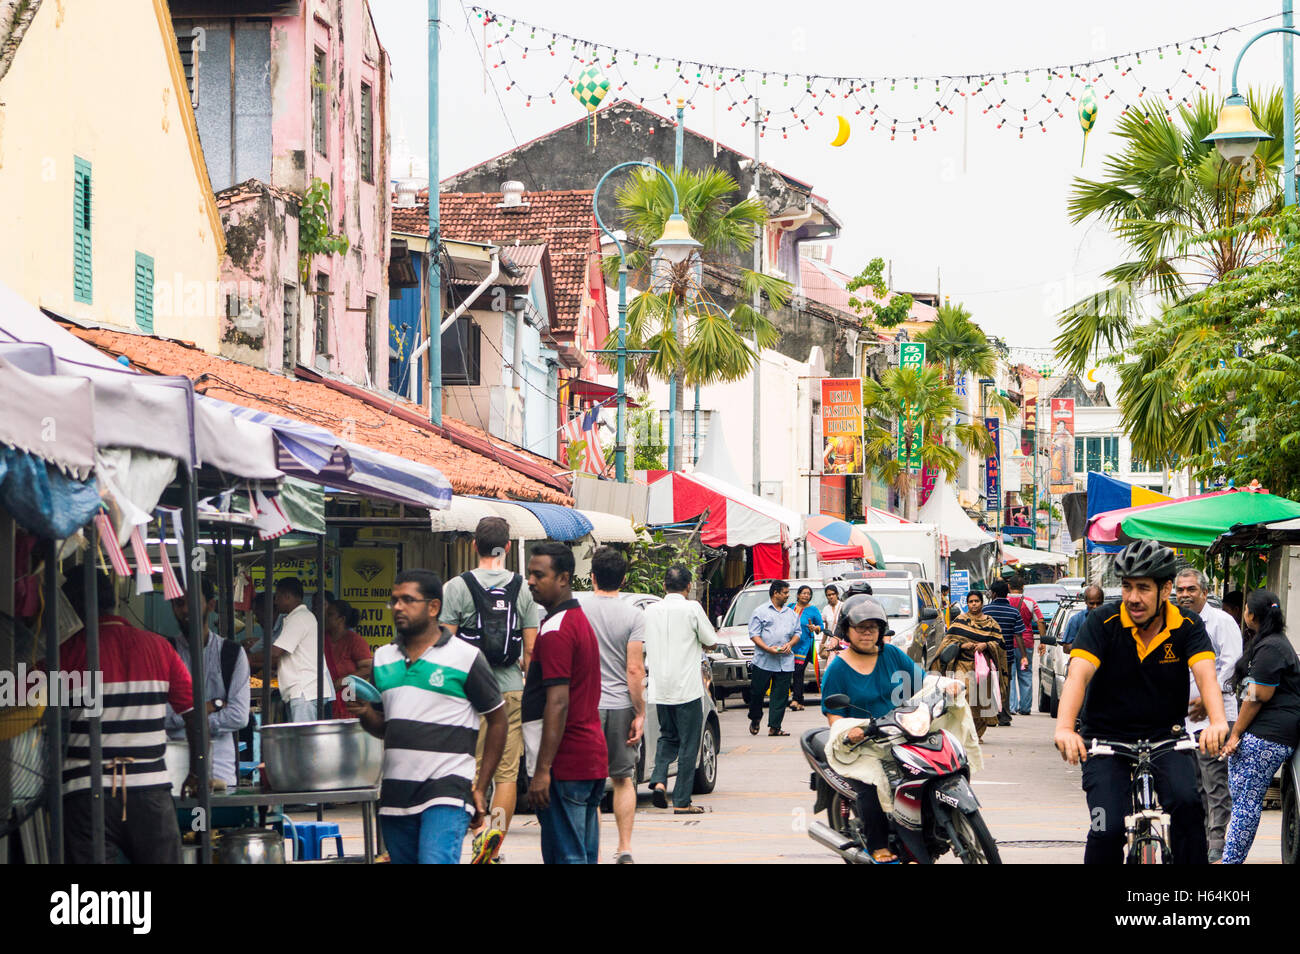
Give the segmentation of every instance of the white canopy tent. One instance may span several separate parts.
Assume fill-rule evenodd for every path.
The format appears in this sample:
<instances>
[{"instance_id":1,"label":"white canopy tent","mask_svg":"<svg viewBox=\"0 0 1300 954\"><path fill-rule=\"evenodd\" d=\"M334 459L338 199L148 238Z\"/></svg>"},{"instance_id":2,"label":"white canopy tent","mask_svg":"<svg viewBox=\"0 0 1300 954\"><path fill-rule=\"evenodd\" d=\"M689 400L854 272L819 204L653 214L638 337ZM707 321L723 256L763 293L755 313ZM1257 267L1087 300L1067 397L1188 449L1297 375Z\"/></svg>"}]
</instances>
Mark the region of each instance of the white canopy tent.
<instances>
[{"instance_id":1,"label":"white canopy tent","mask_svg":"<svg viewBox=\"0 0 1300 954\"><path fill-rule=\"evenodd\" d=\"M949 551L954 552L968 550L996 542L992 535L982 530L965 512L959 503L954 489L951 484L942 481L935 488L927 502L918 511L918 522L935 524L948 539Z\"/></svg>"},{"instance_id":2,"label":"white canopy tent","mask_svg":"<svg viewBox=\"0 0 1300 954\"><path fill-rule=\"evenodd\" d=\"M1040 550L1004 544L1002 550L1004 563L1015 562L1031 565L1035 564L1055 566L1063 566L1068 564L1069 558L1066 554L1048 550Z\"/></svg>"}]
</instances>

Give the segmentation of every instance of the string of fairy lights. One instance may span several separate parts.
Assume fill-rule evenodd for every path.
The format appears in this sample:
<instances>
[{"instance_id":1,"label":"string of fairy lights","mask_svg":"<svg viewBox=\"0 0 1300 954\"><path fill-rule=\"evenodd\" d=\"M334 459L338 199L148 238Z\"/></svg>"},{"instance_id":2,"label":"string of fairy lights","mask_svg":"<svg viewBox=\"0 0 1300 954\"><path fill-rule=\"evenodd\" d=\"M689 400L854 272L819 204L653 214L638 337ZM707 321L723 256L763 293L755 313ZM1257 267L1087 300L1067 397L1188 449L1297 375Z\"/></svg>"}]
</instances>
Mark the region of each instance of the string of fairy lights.
<instances>
[{"instance_id":1,"label":"string of fairy lights","mask_svg":"<svg viewBox=\"0 0 1300 954\"><path fill-rule=\"evenodd\" d=\"M945 120L958 116L958 109L1024 139L1026 132L1046 131L1060 119L1073 119L1081 98L1090 93L1122 114L1137 112L1148 117L1162 109L1168 118L1204 91L1218 70L1222 37L1276 18L1272 16L1148 48L1080 62L964 74L869 76L823 75L711 63L589 40L478 6L469 6L481 29L485 69L504 75L504 90L522 99L524 106L568 104L569 94L596 79L600 96L579 99L593 113L604 96L674 109L680 98L691 111L705 105L737 116L741 129L758 122L760 136L810 132L822 117L841 118L868 132L886 133L890 140L938 133ZM761 108L755 119L755 99Z\"/></svg>"}]
</instances>

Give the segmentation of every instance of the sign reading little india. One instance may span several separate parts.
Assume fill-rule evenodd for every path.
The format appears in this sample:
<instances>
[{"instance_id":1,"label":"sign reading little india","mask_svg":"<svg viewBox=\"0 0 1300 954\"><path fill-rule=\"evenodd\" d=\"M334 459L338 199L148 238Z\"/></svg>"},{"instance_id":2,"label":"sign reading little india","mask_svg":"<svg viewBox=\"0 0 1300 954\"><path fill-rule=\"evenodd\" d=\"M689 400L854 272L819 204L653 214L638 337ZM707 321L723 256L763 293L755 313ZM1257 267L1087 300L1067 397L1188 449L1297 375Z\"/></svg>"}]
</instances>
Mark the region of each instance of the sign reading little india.
<instances>
[{"instance_id":1,"label":"sign reading little india","mask_svg":"<svg viewBox=\"0 0 1300 954\"><path fill-rule=\"evenodd\" d=\"M986 491L985 495L987 508L991 510L999 510L1001 505L1000 444L1000 420L995 417L987 417L985 421L986 428L992 443L992 453L986 459Z\"/></svg>"},{"instance_id":2,"label":"sign reading little india","mask_svg":"<svg viewBox=\"0 0 1300 954\"><path fill-rule=\"evenodd\" d=\"M899 421L898 450L897 457L901 465L907 468L919 470L922 466L921 448L924 439L923 422L915 417L917 408L914 403L911 408L903 409L908 412L901 415ZM899 365L900 369L913 369L918 371L924 366L926 350L926 345L921 342L902 342L900 346ZM909 427L912 434L909 448L908 435Z\"/></svg>"},{"instance_id":3,"label":"sign reading little india","mask_svg":"<svg viewBox=\"0 0 1300 954\"><path fill-rule=\"evenodd\" d=\"M830 378L821 380L821 413L823 440L823 474L836 476L859 475L863 474L863 430L862 383L860 378Z\"/></svg>"}]
</instances>

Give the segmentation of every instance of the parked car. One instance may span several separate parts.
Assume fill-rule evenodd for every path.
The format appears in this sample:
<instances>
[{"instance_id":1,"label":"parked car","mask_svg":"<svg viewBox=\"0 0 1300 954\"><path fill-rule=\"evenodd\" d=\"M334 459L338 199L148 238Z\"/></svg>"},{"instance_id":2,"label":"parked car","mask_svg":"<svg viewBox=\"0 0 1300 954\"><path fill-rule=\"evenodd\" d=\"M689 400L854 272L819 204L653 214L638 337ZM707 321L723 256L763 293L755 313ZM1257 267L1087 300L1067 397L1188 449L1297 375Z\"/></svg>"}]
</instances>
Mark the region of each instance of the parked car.
<instances>
[{"instance_id":1,"label":"parked car","mask_svg":"<svg viewBox=\"0 0 1300 954\"><path fill-rule=\"evenodd\" d=\"M1081 591L1085 584L1085 579L1082 577L1064 577L1056 581L1056 584L1065 588L1072 593Z\"/></svg>"},{"instance_id":2,"label":"parked car","mask_svg":"<svg viewBox=\"0 0 1300 954\"><path fill-rule=\"evenodd\" d=\"M711 658L701 652L701 676L704 692L700 704L704 714L693 788L694 794L710 794L716 786L720 740L720 722L715 708ZM645 726L638 758L635 780L637 785L647 782L653 770L658 736L658 719L654 700L649 696L647 687ZM656 594L624 593L619 594L642 611L661 600ZM676 777L679 768L674 760L667 771L670 777ZM574 594L580 603L592 597L590 593L580 592ZM607 793L613 789L608 779L606 785Z\"/></svg>"},{"instance_id":3,"label":"parked car","mask_svg":"<svg viewBox=\"0 0 1300 954\"><path fill-rule=\"evenodd\" d=\"M1060 698L1063 691L1069 660L1059 643L1071 619L1078 614L1088 611L1081 594L1064 595L1060 600L1058 608L1047 627L1042 643L1046 648L1040 662L1038 682L1038 711L1056 717ZM1117 600L1120 594L1119 588L1104 588L1105 602Z\"/></svg>"},{"instance_id":4,"label":"parked car","mask_svg":"<svg viewBox=\"0 0 1300 954\"><path fill-rule=\"evenodd\" d=\"M749 621L755 611L770 599L768 583L749 585L737 593L727 611L716 620L718 639L717 649L713 655L713 685L716 698L725 706L725 698L738 693L748 705L750 680L749 664L754 654L754 646L748 635ZM800 586L807 585L813 589L813 604L823 611L826 606L825 591L826 581L818 579L791 579L790 583L790 606ZM805 687L818 691L816 667L810 663L805 673Z\"/></svg>"},{"instance_id":5,"label":"parked car","mask_svg":"<svg viewBox=\"0 0 1300 954\"><path fill-rule=\"evenodd\" d=\"M1074 595L1076 591L1067 588L1058 583L1046 583L1044 584L1029 584L1025 586L1024 594L1035 601L1043 615L1045 622L1050 623L1057 610L1061 598L1068 595Z\"/></svg>"}]
</instances>

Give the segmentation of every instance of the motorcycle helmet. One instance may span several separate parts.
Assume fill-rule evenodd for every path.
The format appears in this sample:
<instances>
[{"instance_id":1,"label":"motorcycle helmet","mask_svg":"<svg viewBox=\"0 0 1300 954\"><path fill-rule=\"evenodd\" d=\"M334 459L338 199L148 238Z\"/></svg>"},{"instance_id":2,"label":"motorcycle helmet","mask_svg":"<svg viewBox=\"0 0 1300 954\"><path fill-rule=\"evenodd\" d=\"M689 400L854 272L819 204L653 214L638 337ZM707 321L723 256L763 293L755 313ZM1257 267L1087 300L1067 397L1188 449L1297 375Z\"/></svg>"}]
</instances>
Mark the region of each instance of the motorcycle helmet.
<instances>
[{"instance_id":1,"label":"motorcycle helmet","mask_svg":"<svg viewBox=\"0 0 1300 954\"><path fill-rule=\"evenodd\" d=\"M1126 546L1117 557L1114 564L1115 573L1122 578L1152 578L1158 585L1168 580L1172 580L1176 574L1176 559L1172 550L1153 540L1145 539L1135 541Z\"/></svg>"},{"instance_id":2,"label":"motorcycle helmet","mask_svg":"<svg viewBox=\"0 0 1300 954\"><path fill-rule=\"evenodd\" d=\"M889 628L887 615L880 603L870 596L864 595L853 595L844 601L837 621L835 635L842 640L848 640L848 630L851 625L858 625L870 620L876 620L879 626L882 640L894 634Z\"/></svg>"},{"instance_id":3,"label":"motorcycle helmet","mask_svg":"<svg viewBox=\"0 0 1300 954\"><path fill-rule=\"evenodd\" d=\"M850 597L856 595L873 595L873 590L871 584L864 580L850 581L847 587L841 594L841 599L846 600Z\"/></svg>"}]
</instances>

